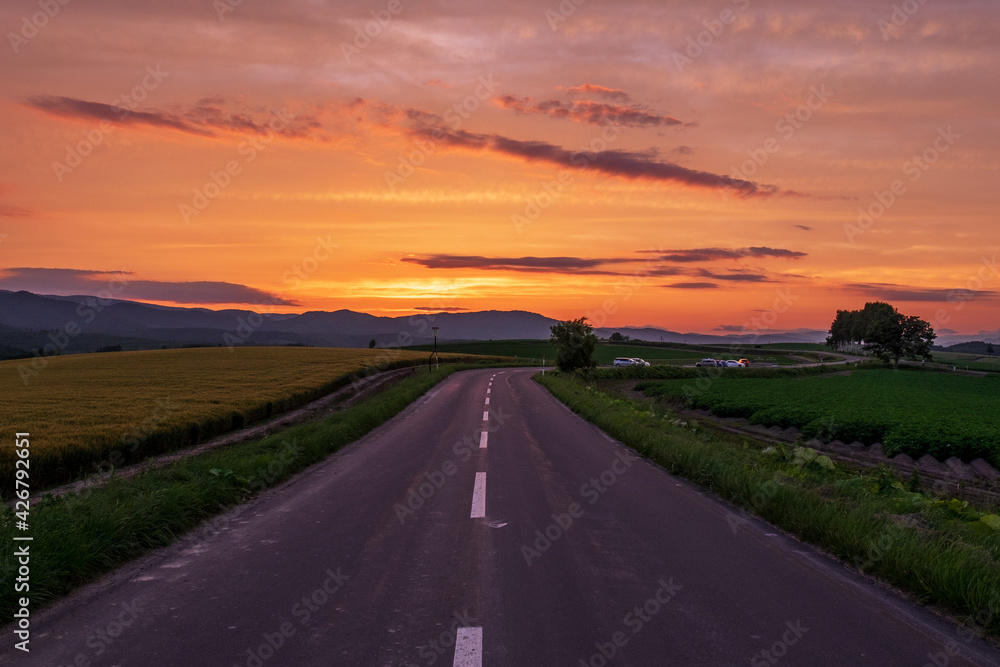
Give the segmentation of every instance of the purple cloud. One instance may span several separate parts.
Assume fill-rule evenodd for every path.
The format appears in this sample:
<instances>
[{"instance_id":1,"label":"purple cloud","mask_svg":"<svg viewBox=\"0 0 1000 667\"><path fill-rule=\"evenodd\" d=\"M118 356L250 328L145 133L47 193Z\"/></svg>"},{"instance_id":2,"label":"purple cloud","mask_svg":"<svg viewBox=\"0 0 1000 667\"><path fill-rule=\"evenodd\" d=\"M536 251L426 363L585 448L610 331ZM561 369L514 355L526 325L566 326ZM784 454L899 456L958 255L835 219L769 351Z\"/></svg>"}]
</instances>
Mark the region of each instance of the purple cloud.
<instances>
[{"instance_id":1,"label":"purple cloud","mask_svg":"<svg viewBox=\"0 0 1000 667\"><path fill-rule=\"evenodd\" d=\"M68 295L93 295L114 285L116 298L146 301L163 301L175 303L214 304L251 304L264 303L295 306L299 303L247 285L216 281L158 281L133 279L131 272L117 271L22 267L3 269L0 279L0 288L13 291L24 290L43 294Z\"/></svg>"}]
</instances>

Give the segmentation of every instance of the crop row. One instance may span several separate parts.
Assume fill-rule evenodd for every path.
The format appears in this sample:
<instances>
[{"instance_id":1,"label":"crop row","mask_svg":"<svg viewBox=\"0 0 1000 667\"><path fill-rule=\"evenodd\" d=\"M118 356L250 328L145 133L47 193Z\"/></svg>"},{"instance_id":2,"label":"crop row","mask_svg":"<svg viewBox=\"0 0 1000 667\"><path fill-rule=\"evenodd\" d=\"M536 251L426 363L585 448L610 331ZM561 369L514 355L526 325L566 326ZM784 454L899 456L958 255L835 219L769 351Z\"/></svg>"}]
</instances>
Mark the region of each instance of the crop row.
<instances>
[{"instance_id":1,"label":"crop row","mask_svg":"<svg viewBox=\"0 0 1000 667\"><path fill-rule=\"evenodd\" d=\"M50 357L47 366L25 386L17 372L18 361L0 362L0 392L8 398L0 420L0 433L29 432L31 436L31 486L41 488L69 481L87 473L140 461L150 456L196 444L217 435L292 409L346 385L367 373L427 362L426 353L391 350L247 347L164 350ZM0 488L13 489L13 447L0 448Z\"/></svg>"},{"instance_id":2,"label":"crop row","mask_svg":"<svg viewBox=\"0 0 1000 667\"><path fill-rule=\"evenodd\" d=\"M769 426L796 427L807 436L826 440L859 441L869 444L880 441L888 454L905 453L916 458L928 453L942 460L954 455L967 461L980 457L1000 466L1000 412L996 408L1000 393L1000 376L970 377L945 373L882 369L870 369L818 375L777 374L772 377L741 377L733 373L703 380L677 379L644 383L641 387L648 396L671 396L685 399L693 407L710 410L718 416L747 418L751 423Z\"/></svg>"}]
</instances>

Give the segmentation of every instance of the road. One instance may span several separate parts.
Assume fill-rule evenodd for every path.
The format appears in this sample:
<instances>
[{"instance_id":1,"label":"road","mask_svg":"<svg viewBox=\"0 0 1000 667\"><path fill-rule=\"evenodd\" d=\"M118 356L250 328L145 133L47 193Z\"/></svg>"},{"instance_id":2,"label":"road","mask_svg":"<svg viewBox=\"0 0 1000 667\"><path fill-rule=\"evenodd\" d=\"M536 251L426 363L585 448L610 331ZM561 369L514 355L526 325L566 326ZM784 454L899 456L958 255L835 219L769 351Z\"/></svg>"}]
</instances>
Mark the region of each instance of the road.
<instances>
[{"instance_id":1,"label":"road","mask_svg":"<svg viewBox=\"0 0 1000 667\"><path fill-rule=\"evenodd\" d=\"M961 634L955 626L862 579L835 562L761 522L738 517L728 505L642 460L566 409L531 379L532 370L485 370L457 373L383 427L252 503L215 520L172 548L162 550L35 616L30 657L12 649L13 639L0 648L0 662L15 665L229 666L326 665L566 666L637 665L1000 665L998 652Z\"/></svg>"}]
</instances>

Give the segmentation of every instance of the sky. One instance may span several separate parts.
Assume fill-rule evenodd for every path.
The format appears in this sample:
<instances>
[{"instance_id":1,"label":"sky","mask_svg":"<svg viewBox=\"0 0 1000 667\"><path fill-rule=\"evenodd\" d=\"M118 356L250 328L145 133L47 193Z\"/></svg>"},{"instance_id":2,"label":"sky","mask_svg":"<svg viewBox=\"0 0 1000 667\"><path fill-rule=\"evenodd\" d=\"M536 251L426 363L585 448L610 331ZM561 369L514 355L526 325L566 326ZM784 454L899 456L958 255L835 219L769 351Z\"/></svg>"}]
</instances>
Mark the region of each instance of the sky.
<instances>
[{"instance_id":1,"label":"sky","mask_svg":"<svg viewBox=\"0 0 1000 667\"><path fill-rule=\"evenodd\" d=\"M999 4L995 0L795 2L791 0L490 2L263 0L5 0L0 12L0 284L0 289L53 294L105 294L161 304L281 312L348 309L386 316L438 311L525 310L607 326L647 325L701 333L827 329L838 311L881 299L930 322L939 334L1000 335L1000 227L996 223L1000 157Z\"/></svg>"}]
</instances>

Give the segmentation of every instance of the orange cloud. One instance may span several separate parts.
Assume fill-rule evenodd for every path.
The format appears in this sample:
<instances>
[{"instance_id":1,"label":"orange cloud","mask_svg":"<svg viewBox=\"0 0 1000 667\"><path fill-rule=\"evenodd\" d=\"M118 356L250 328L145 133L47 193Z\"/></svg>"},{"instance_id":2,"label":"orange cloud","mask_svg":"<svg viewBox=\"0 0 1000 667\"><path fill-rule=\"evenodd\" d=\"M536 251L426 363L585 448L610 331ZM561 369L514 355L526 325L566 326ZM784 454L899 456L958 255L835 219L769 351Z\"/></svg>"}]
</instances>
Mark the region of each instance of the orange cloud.
<instances>
[{"instance_id":1,"label":"orange cloud","mask_svg":"<svg viewBox=\"0 0 1000 667\"><path fill-rule=\"evenodd\" d=\"M585 94L595 94L610 99L614 99L622 101L630 101L630 96L624 90L616 88L611 88L596 84L587 83L577 86L569 87L557 86L556 89L565 91L572 94L576 93Z\"/></svg>"}]
</instances>

